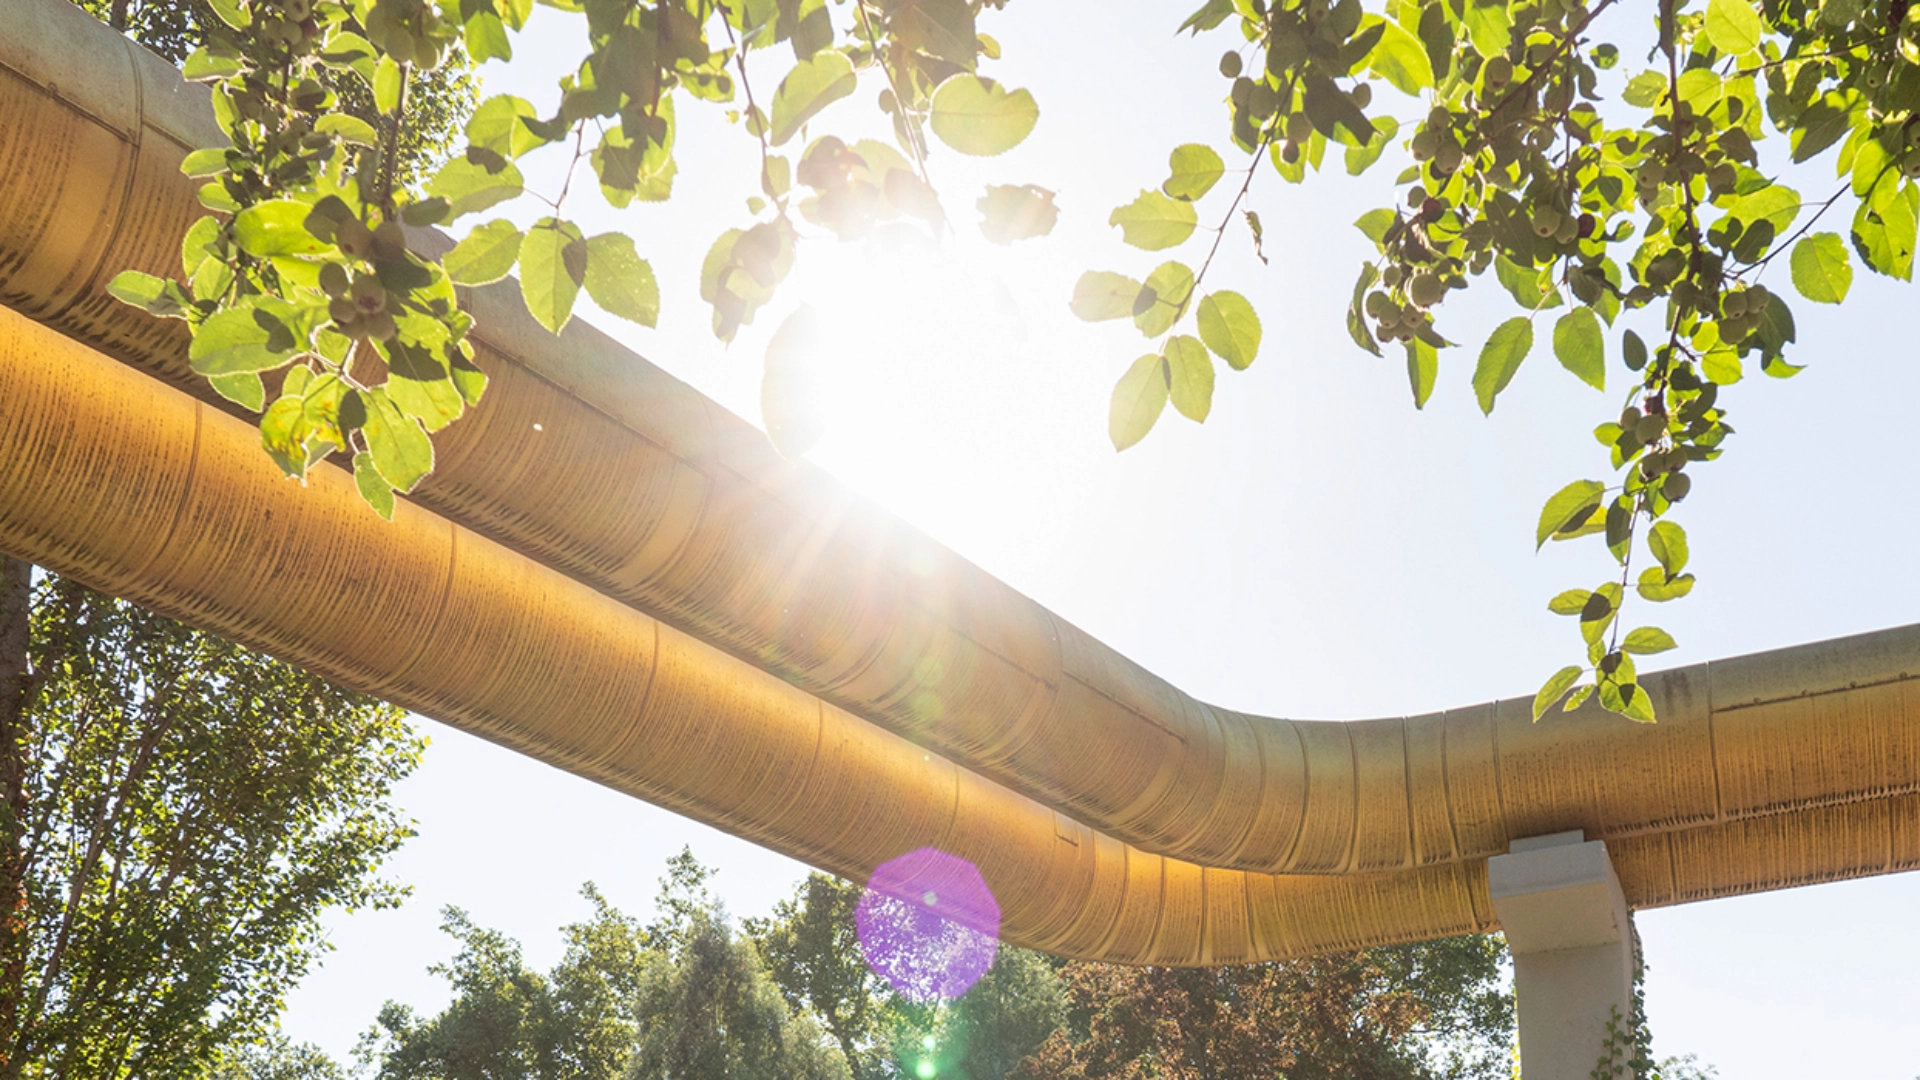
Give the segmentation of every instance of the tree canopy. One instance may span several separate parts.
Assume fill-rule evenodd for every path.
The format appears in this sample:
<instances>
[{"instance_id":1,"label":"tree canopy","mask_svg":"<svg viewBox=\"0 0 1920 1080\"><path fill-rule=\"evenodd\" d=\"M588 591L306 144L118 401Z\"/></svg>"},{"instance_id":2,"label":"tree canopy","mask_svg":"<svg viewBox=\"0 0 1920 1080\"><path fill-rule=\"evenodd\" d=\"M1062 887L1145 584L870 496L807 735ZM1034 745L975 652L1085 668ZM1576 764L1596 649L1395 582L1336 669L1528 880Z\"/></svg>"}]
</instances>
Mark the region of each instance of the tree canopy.
<instances>
[{"instance_id":1,"label":"tree canopy","mask_svg":"<svg viewBox=\"0 0 1920 1080\"><path fill-rule=\"evenodd\" d=\"M7 588L0 591L0 680L13 684L0 707L0 771L8 800L0 825L0 893L9 899L0 952L0 1078L196 1076L226 1047L261 1035L278 1015L284 995L327 948L319 930L322 911L394 904L403 891L379 876L380 865L412 831L389 801L393 784L414 768L421 746L401 711L183 625L52 576L30 591L26 564L8 559Z\"/></svg>"}]
</instances>

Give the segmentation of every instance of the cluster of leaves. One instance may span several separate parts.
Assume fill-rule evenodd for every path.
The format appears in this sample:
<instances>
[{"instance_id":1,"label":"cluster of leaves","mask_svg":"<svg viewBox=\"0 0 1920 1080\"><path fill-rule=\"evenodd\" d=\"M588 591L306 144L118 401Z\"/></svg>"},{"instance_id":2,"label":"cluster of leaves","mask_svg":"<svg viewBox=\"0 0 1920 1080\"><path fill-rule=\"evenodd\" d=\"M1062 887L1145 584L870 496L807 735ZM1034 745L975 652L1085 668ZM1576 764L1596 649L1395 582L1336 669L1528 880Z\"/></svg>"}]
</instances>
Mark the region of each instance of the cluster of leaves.
<instances>
[{"instance_id":1,"label":"cluster of leaves","mask_svg":"<svg viewBox=\"0 0 1920 1080\"><path fill-rule=\"evenodd\" d=\"M1536 697L1535 717L1561 701L1569 711L1594 696L1605 709L1650 723L1655 707L1636 679L1634 657L1674 648L1672 637L1652 626L1625 630L1618 617L1628 589L1659 603L1691 591L1686 533L1666 516L1691 490L1691 466L1718 458L1731 429L1718 395L1752 366L1781 379L1800 371L1784 357L1796 334L1788 298L1760 281L1776 257L1787 252L1793 290L1816 304L1844 301L1856 258L1873 272L1910 279L1920 205L1920 10L1895 0L1711 0L1700 10L1663 0L1651 67L1625 78L1619 103L1602 105L1602 75L1621 64L1621 50L1594 37L1614 0L1390 0L1375 14L1356 0L1210 0L1185 23L1196 33L1233 21L1247 44L1223 56L1233 143L1297 183L1338 143L1349 174L1364 173L1401 134L1414 163L1395 180L1404 198L1356 223L1378 254L1361 268L1346 321L1355 343L1378 356L1386 343L1401 345L1416 407L1429 400L1446 340L1434 321L1447 296L1489 271L1522 311L1488 335L1471 376L1478 403L1488 413L1532 350L1541 313L1564 306L1550 333L1555 359L1580 381L1605 391L1611 326L1629 387L1618 417L1594 429L1618 478L1572 482L1546 503L1536 542L1602 535L1618 577L1554 597L1551 611L1578 618L1586 662L1557 671ZM1113 440L1124 448L1146 432L1169 395L1187 416L1203 419L1212 376L1198 345L1178 336L1128 370L1115 394ZM1220 175L1211 150L1181 146L1166 184L1113 214L1128 243L1154 250L1184 241L1196 227L1190 204ZM1141 286L1117 275L1087 274L1075 294L1074 309L1087 319L1131 316L1152 337L1180 316L1200 277L1171 262ZM1810 201L1762 169L1757 147L1769 125L1786 135L1796 165L1834 151L1840 183L1831 196ZM1373 90L1384 83L1426 111L1408 121L1387 115ZM1615 321L1642 307L1659 313L1659 334L1652 344ZM1201 302L1201 337L1231 363L1233 342ZM1850 198L1851 235L1812 231L1823 215ZM1636 547L1649 550L1656 564L1632 574Z\"/></svg>"},{"instance_id":2,"label":"cluster of leaves","mask_svg":"<svg viewBox=\"0 0 1920 1080\"><path fill-rule=\"evenodd\" d=\"M652 327L660 314L657 280L626 234L587 235L563 215L574 173L584 159L613 206L671 198L676 94L725 106L743 91L746 107L729 112L761 145L761 190L748 209L765 220L721 234L705 262L700 289L723 341L750 322L791 268L804 221L847 239L902 213L939 230L947 220L926 175L926 130L965 154L998 154L1023 140L1038 118L1033 98L975 74L999 46L974 27L985 0L861 0L840 32L823 0L541 0L584 17L588 53L562 81L552 116L513 94L488 97L465 124L465 147L414 191L409 156L422 125L443 118L440 99L413 90L449 58L508 59L533 0L212 0L217 20L184 65L187 78L212 83L216 116L232 145L193 152L183 169L207 180L200 197L210 211L184 237L181 281L128 271L114 280L113 294L156 315L186 319L194 336L189 359L222 396L261 414L262 445L291 478L336 452L350 457L360 493L383 516L433 469L433 435L479 401L488 380L473 362L470 315L460 310L454 286L483 287L516 272L530 314L555 334L568 323L582 291L606 312ZM827 106L852 93L865 70L885 75L878 106L891 115L899 147L816 138L794 164L777 152ZM1005 243L1052 228L1052 193L1034 186L994 186L981 201L988 236ZM438 261L410 249L405 228L449 224L526 195L552 208L526 229L503 217L477 225ZM747 80L750 49L789 44L795 60L763 111ZM519 161L550 145L573 155L562 188L552 199L528 189ZM372 103L370 119L343 105Z\"/></svg>"}]
</instances>

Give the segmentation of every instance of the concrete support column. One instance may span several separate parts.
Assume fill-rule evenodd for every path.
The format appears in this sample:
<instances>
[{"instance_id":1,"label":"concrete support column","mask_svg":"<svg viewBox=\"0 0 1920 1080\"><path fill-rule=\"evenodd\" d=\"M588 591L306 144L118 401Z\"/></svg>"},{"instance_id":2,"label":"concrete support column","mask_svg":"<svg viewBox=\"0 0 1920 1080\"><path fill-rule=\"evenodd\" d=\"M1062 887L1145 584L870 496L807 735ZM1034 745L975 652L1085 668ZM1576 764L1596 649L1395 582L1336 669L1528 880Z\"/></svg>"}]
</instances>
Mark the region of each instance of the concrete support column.
<instances>
[{"instance_id":1,"label":"concrete support column","mask_svg":"<svg viewBox=\"0 0 1920 1080\"><path fill-rule=\"evenodd\" d=\"M1491 901L1513 956L1516 980L1516 1002L1523 1080L1588 1080L1603 1052L1609 1020L1617 1014L1623 1023L1631 1019L1634 954L1628 914L1620 884L1602 841L1588 841L1577 831L1513 841L1508 854L1489 859Z\"/></svg>"}]
</instances>

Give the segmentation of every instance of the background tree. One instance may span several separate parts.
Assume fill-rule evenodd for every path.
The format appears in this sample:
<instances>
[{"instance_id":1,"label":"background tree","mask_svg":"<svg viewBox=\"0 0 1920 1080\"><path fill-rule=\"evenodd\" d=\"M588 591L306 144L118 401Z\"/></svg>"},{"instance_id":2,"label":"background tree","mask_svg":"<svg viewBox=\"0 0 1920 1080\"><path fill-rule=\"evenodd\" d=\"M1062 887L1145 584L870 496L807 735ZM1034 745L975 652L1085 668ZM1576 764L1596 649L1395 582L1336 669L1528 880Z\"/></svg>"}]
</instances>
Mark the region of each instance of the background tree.
<instances>
[{"instance_id":1,"label":"background tree","mask_svg":"<svg viewBox=\"0 0 1920 1080\"><path fill-rule=\"evenodd\" d=\"M0 1078L192 1076L213 1063L221 1047L257 1037L277 1013L283 997L325 947L318 920L329 907L389 906L402 891L377 877L379 865L412 832L389 801L392 786L416 765L422 745L400 710L63 579L50 577L34 589L27 564L7 559L0 601L0 769L6 807L0 822L0 894L9 898L0 971Z\"/></svg>"},{"instance_id":2,"label":"background tree","mask_svg":"<svg viewBox=\"0 0 1920 1080\"><path fill-rule=\"evenodd\" d=\"M800 886L795 896L777 902L769 919L744 921L744 930L758 948L770 974L794 1012L810 1011L838 1044L854 1075L863 1079L879 1075L886 1048L881 1042L888 1023L886 985L866 964L856 932L855 911L862 893L861 887L815 871Z\"/></svg>"},{"instance_id":3,"label":"background tree","mask_svg":"<svg viewBox=\"0 0 1920 1080\"><path fill-rule=\"evenodd\" d=\"M617 1080L630 1076L659 1080L757 1080L763 1076L834 1080L848 1076L843 1059L810 1018L793 1016L750 943L736 934L705 884L711 872L685 851L671 860L657 902L658 918L644 926L611 906L590 884L583 891L595 909L590 920L563 928L568 947L560 962L544 976L525 965L518 942L474 925L462 911L449 909L442 927L461 944L452 961L431 969L448 980L455 999L440 1015L423 1019L404 1006L388 1001L358 1054L381 1080Z\"/></svg>"},{"instance_id":4,"label":"background tree","mask_svg":"<svg viewBox=\"0 0 1920 1080\"><path fill-rule=\"evenodd\" d=\"M348 1080L348 1073L320 1049L309 1044L293 1044L283 1036L277 1034L258 1042L232 1047L222 1054L220 1062L207 1076L207 1080Z\"/></svg>"},{"instance_id":5,"label":"background tree","mask_svg":"<svg viewBox=\"0 0 1920 1080\"><path fill-rule=\"evenodd\" d=\"M1432 1078L1505 1078L1514 1034L1511 994L1503 986L1504 946L1496 939L1476 936L1291 961L1208 969L1137 968L1075 962L1061 971L1068 1001L1067 1023L1011 1074L1021 1080L1257 1080L1283 1075L1292 1080L1428 1080Z\"/></svg>"},{"instance_id":6,"label":"background tree","mask_svg":"<svg viewBox=\"0 0 1920 1080\"><path fill-rule=\"evenodd\" d=\"M892 1070L895 1075L923 1080L927 1077L957 1077L966 1080L1001 1080L1016 1075L1017 1067L1064 1024L1066 1016L1066 990L1057 963L1035 952L1002 945L987 973L958 1000L929 1007L892 997Z\"/></svg>"}]
</instances>

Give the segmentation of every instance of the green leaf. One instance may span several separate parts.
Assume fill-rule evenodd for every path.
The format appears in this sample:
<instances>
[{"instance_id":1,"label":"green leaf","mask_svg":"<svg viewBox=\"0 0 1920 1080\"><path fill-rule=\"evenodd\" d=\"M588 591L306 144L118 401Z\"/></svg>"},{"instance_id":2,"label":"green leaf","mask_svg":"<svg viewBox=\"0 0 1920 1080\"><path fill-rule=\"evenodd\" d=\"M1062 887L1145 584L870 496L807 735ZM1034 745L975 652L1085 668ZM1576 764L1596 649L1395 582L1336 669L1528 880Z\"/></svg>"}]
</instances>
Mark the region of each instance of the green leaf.
<instances>
[{"instance_id":1,"label":"green leaf","mask_svg":"<svg viewBox=\"0 0 1920 1080\"><path fill-rule=\"evenodd\" d=\"M278 368L291 359L296 350L292 334L277 317L257 304L243 301L242 305L215 313L196 330L188 352L192 370L207 376L253 373Z\"/></svg>"},{"instance_id":2,"label":"green leaf","mask_svg":"<svg viewBox=\"0 0 1920 1080\"><path fill-rule=\"evenodd\" d=\"M538 114L531 103L515 95L501 94L489 98L476 109L464 128L469 143L507 158L517 158L547 142L533 131L524 121L538 119Z\"/></svg>"},{"instance_id":3,"label":"green leaf","mask_svg":"<svg viewBox=\"0 0 1920 1080\"><path fill-rule=\"evenodd\" d=\"M210 0L210 5L220 19L233 29L244 29L252 24L252 16L248 7L239 0Z\"/></svg>"},{"instance_id":4,"label":"green leaf","mask_svg":"<svg viewBox=\"0 0 1920 1080\"><path fill-rule=\"evenodd\" d=\"M1223 290L1208 295L1202 299L1197 310L1197 320L1200 337L1207 347L1235 370L1246 370L1256 358L1261 342L1261 324L1251 304L1237 292Z\"/></svg>"},{"instance_id":5,"label":"green leaf","mask_svg":"<svg viewBox=\"0 0 1920 1080\"><path fill-rule=\"evenodd\" d=\"M609 313L651 328L657 324L660 305L659 289L651 266L638 256L632 238L620 233L604 233L587 240L588 255L584 285L593 302Z\"/></svg>"},{"instance_id":6,"label":"green leaf","mask_svg":"<svg viewBox=\"0 0 1920 1080\"><path fill-rule=\"evenodd\" d=\"M1363 263L1360 273L1356 280L1346 318L1346 323L1351 339L1360 347L1376 356L1383 355L1366 322L1362 307L1367 292L1380 276L1378 269L1370 263Z\"/></svg>"},{"instance_id":7,"label":"green leaf","mask_svg":"<svg viewBox=\"0 0 1920 1080\"><path fill-rule=\"evenodd\" d=\"M227 170L227 148L205 148L191 152L183 159L180 169L183 175L193 178L201 178L215 176Z\"/></svg>"},{"instance_id":8,"label":"green leaf","mask_svg":"<svg viewBox=\"0 0 1920 1080\"><path fill-rule=\"evenodd\" d=\"M217 55L206 47L197 49L186 59L181 72L182 77L189 82L213 81L239 74L246 70L246 62L238 56Z\"/></svg>"},{"instance_id":9,"label":"green leaf","mask_svg":"<svg viewBox=\"0 0 1920 1080\"><path fill-rule=\"evenodd\" d=\"M1185 144L1176 148L1170 155L1170 177L1162 186L1161 191L1169 197L1190 202L1200 200L1224 174L1225 166L1219 155L1208 146L1201 144Z\"/></svg>"},{"instance_id":10,"label":"green leaf","mask_svg":"<svg viewBox=\"0 0 1920 1080\"><path fill-rule=\"evenodd\" d=\"M550 217L540 219L522 239L520 258L522 292L530 312L549 331L558 334L570 319L572 308L585 279L589 259L587 241L576 225Z\"/></svg>"},{"instance_id":11,"label":"green leaf","mask_svg":"<svg viewBox=\"0 0 1920 1080\"><path fill-rule=\"evenodd\" d=\"M1387 232L1399 218L1395 210L1383 207L1370 210L1355 221L1355 227L1377 246L1383 244Z\"/></svg>"},{"instance_id":12,"label":"green leaf","mask_svg":"<svg viewBox=\"0 0 1920 1080\"><path fill-rule=\"evenodd\" d=\"M1009 92L992 80L969 74L955 74L941 83L932 96L930 122L936 137L954 149L973 156L994 156L1005 152L1024 140L1037 122L1038 108L1031 94L1023 89Z\"/></svg>"},{"instance_id":13,"label":"green leaf","mask_svg":"<svg viewBox=\"0 0 1920 1080\"><path fill-rule=\"evenodd\" d=\"M1677 644L1666 631L1653 627L1641 627L1630 631L1626 636L1622 645L1624 651L1639 655L1649 655L1667 651L1677 648Z\"/></svg>"},{"instance_id":14,"label":"green leaf","mask_svg":"<svg viewBox=\"0 0 1920 1080\"><path fill-rule=\"evenodd\" d=\"M1592 510L1598 507L1606 486L1598 481L1580 480L1567 485L1549 499L1542 510L1536 530L1536 550L1557 533L1561 532L1581 514L1591 515Z\"/></svg>"},{"instance_id":15,"label":"green leaf","mask_svg":"<svg viewBox=\"0 0 1920 1080\"><path fill-rule=\"evenodd\" d=\"M1696 579L1692 574L1682 573L1669 579L1664 570L1656 567L1644 570L1635 587L1642 598L1652 602L1665 602L1686 596L1691 591Z\"/></svg>"},{"instance_id":16,"label":"green leaf","mask_svg":"<svg viewBox=\"0 0 1920 1080\"><path fill-rule=\"evenodd\" d=\"M981 233L990 242L1005 245L1019 240L1049 234L1057 222L1059 213L1054 201L1054 192L1031 184L1025 185L989 185L984 196L975 202L982 216ZM896 170L888 174L890 179L896 174L905 175Z\"/></svg>"},{"instance_id":17,"label":"green leaf","mask_svg":"<svg viewBox=\"0 0 1920 1080\"><path fill-rule=\"evenodd\" d=\"M428 195L446 198L450 206L450 220L487 209L499 203L518 197L524 191L524 179L516 166L497 155L487 158L482 154L483 164L472 160L475 155L455 156L442 167L427 187Z\"/></svg>"},{"instance_id":18,"label":"green leaf","mask_svg":"<svg viewBox=\"0 0 1920 1080\"><path fill-rule=\"evenodd\" d=\"M508 275L518 259L522 242L522 232L507 219L498 219L476 227L443 257L442 265L450 280L459 285L478 286L494 283Z\"/></svg>"},{"instance_id":19,"label":"green leaf","mask_svg":"<svg viewBox=\"0 0 1920 1080\"><path fill-rule=\"evenodd\" d=\"M1551 268L1534 269L1521 267L1502 254L1495 257L1496 279L1513 297L1517 304L1528 311L1550 310L1561 305L1562 300L1558 289L1554 287Z\"/></svg>"},{"instance_id":20,"label":"green leaf","mask_svg":"<svg viewBox=\"0 0 1920 1080\"><path fill-rule=\"evenodd\" d=\"M233 240L242 250L257 257L316 254L327 250L332 246L309 234L304 223L312 208L306 204L286 199L258 203L241 210L233 222Z\"/></svg>"},{"instance_id":21,"label":"green leaf","mask_svg":"<svg viewBox=\"0 0 1920 1080\"><path fill-rule=\"evenodd\" d=\"M366 402L366 417L361 429L365 435L374 468L394 491L407 492L434 469L433 441L417 420L404 414L390 399L382 387L358 393Z\"/></svg>"},{"instance_id":22,"label":"green leaf","mask_svg":"<svg viewBox=\"0 0 1920 1080\"><path fill-rule=\"evenodd\" d=\"M1362 146L1347 147L1344 154L1344 162L1347 173L1352 176L1361 175L1377 161L1393 138L1397 135L1399 128L1398 121L1388 115L1374 119L1374 135Z\"/></svg>"},{"instance_id":23,"label":"green leaf","mask_svg":"<svg viewBox=\"0 0 1920 1080\"><path fill-rule=\"evenodd\" d=\"M494 11L482 9L469 16L464 23L464 43L471 62L477 65L491 59L511 60L512 54L511 43L504 23Z\"/></svg>"},{"instance_id":24,"label":"green leaf","mask_svg":"<svg viewBox=\"0 0 1920 1080\"><path fill-rule=\"evenodd\" d=\"M1581 589L1571 589L1557 594L1549 603L1548 608L1553 613L1565 616L1576 616L1582 614L1588 601L1593 594L1591 590Z\"/></svg>"},{"instance_id":25,"label":"green leaf","mask_svg":"<svg viewBox=\"0 0 1920 1080\"><path fill-rule=\"evenodd\" d=\"M1109 427L1110 438L1117 451L1122 451L1139 442L1155 425L1169 398L1169 387L1163 358L1151 353L1139 357L1115 385L1110 406Z\"/></svg>"},{"instance_id":26,"label":"green leaf","mask_svg":"<svg viewBox=\"0 0 1920 1080\"><path fill-rule=\"evenodd\" d=\"M1689 557L1688 541L1684 530L1678 525L1669 521L1659 521L1654 524L1649 534L1648 540L1650 549L1669 579L1677 575L1684 569Z\"/></svg>"},{"instance_id":27,"label":"green leaf","mask_svg":"<svg viewBox=\"0 0 1920 1080\"><path fill-rule=\"evenodd\" d=\"M1809 300L1820 303L1838 304L1844 301L1852 280L1852 271L1845 242L1835 233L1819 233L1804 237L1794 247L1791 258L1792 280L1797 290Z\"/></svg>"},{"instance_id":28,"label":"green leaf","mask_svg":"<svg viewBox=\"0 0 1920 1080\"><path fill-rule=\"evenodd\" d=\"M1581 306L1571 310L1557 321L1553 336L1554 352L1561 365L1595 389L1605 391L1604 335L1598 319L1591 308Z\"/></svg>"},{"instance_id":29,"label":"green leaf","mask_svg":"<svg viewBox=\"0 0 1920 1080\"><path fill-rule=\"evenodd\" d=\"M1091 322L1131 317L1134 312L1134 305L1142 290L1142 283L1118 273L1097 271L1089 271L1082 274L1075 287L1069 309L1080 319Z\"/></svg>"},{"instance_id":30,"label":"green leaf","mask_svg":"<svg viewBox=\"0 0 1920 1080\"><path fill-rule=\"evenodd\" d=\"M1705 26L1707 36L1714 48L1729 56L1742 56L1756 49L1766 30L1762 20L1747 0L1708 0Z\"/></svg>"},{"instance_id":31,"label":"green leaf","mask_svg":"<svg viewBox=\"0 0 1920 1080\"><path fill-rule=\"evenodd\" d=\"M391 521L395 511L395 496L392 488L378 470L370 453L361 451L353 456L353 473L357 489L363 500L385 520Z\"/></svg>"},{"instance_id":32,"label":"green leaf","mask_svg":"<svg viewBox=\"0 0 1920 1080\"><path fill-rule=\"evenodd\" d=\"M402 85L402 71L391 55L382 54L376 65L372 88L376 110L383 115L395 112L399 108Z\"/></svg>"},{"instance_id":33,"label":"green leaf","mask_svg":"<svg viewBox=\"0 0 1920 1080\"><path fill-rule=\"evenodd\" d=\"M1160 192L1143 190L1134 202L1117 208L1110 214L1109 225L1121 227L1125 243L1147 250L1160 250L1178 245L1189 238L1197 226L1197 214L1191 202L1170 198Z\"/></svg>"},{"instance_id":34,"label":"green leaf","mask_svg":"<svg viewBox=\"0 0 1920 1080\"><path fill-rule=\"evenodd\" d=\"M211 387L222 397L254 412L260 412L265 404L265 386L259 375L254 373L238 373L229 375L215 376L209 379Z\"/></svg>"},{"instance_id":35,"label":"green leaf","mask_svg":"<svg viewBox=\"0 0 1920 1080\"><path fill-rule=\"evenodd\" d=\"M1434 76L1431 61L1419 40L1397 23L1388 22L1383 35L1372 51L1370 70L1408 96L1415 96L1434 85Z\"/></svg>"},{"instance_id":36,"label":"green leaf","mask_svg":"<svg viewBox=\"0 0 1920 1080\"><path fill-rule=\"evenodd\" d=\"M1215 380L1213 360L1200 340L1188 335L1174 335L1165 342L1163 355L1167 363L1170 397L1177 411L1197 422L1204 422L1210 412Z\"/></svg>"},{"instance_id":37,"label":"green leaf","mask_svg":"<svg viewBox=\"0 0 1920 1080\"><path fill-rule=\"evenodd\" d=\"M1523 317L1515 317L1503 323L1493 331L1481 352L1472 381L1479 404L1485 414L1491 414L1496 396L1508 385L1533 346L1533 330L1531 322Z\"/></svg>"},{"instance_id":38,"label":"green leaf","mask_svg":"<svg viewBox=\"0 0 1920 1080\"><path fill-rule=\"evenodd\" d=\"M1404 343L1410 388L1417 409L1423 409L1430 397L1437 379L1438 355L1436 347L1424 339L1418 336Z\"/></svg>"},{"instance_id":39,"label":"green leaf","mask_svg":"<svg viewBox=\"0 0 1920 1080\"><path fill-rule=\"evenodd\" d=\"M334 112L321 117L314 122L314 129L350 144L368 147L378 146L379 137L373 126L358 117L342 112Z\"/></svg>"},{"instance_id":40,"label":"green leaf","mask_svg":"<svg viewBox=\"0 0 1920 1080\"><path fill-rule=\"evenodd\" d=\"M1536 695L1533 703L1532 718L1537 722L1544 712L1558 702L1581 676L1585 669L1577 666L1569 666L1558 671L1546 681Z\"/></svg>"},{"instance_id":41,"label":"green leaf","mask_svg":"<svg viewBox=\"0 0 1920 1080\"><path fill-rule=\"evenodd\" d=\"M129 305L140 308L155 316L182 318L191 306L191 301L175 282L141 272L129 270L116 275L108 287L109 294Z\"/></svg>"},{"instance_id":42,"label":"green leaf","mask_svg":"<svg viewBox=\"0 0 1920 1080\"><path fill-rule=\"evenodd\" d=\"M1668 77L1658 72L1649 70L1642 72L1630 79L1621 98L1626 104L1639 108L1651 107L1665 96L1668 88Z\"/></svg>"},{"instance_id":43,"label":"green leaf","mask_svg":"<svg viewBox=\"0 0 1920 1080\"><path fill-rule=\"evenodd\" d=\"M1135 326L1147 337L1154 338L1170 330L1184 312L1190 300L1195 278L1191 269L1178 262L1170 261L1160 265L1149 275L1133 305Z\"/></svg>"},{"instance_id":44,"label":"green leaf","mask_svg":"<svg viewBox=\"0 0 1920 1080\"><path fill-rule=\"evenodd\" d=\"M1467 0L1463 20L1474 48L1484 57L1503 55L1509 47L1512 22L1507 3L1502 0L1483 2L1479 0Z\"/></svg>"},{"instance_id":45,"label":"green leaf","mask_svg":"<svg viewBox=\"0 0 1920 1080\"><path fill-rule=\"evenodd\" d=\"M806 61L795 64L776 90L772 103L770 137L775 146L788 141L813 117L832 103L853 93L857 85L857 77L848 58L838 51L821 51Z\"/></svg>"}]
</instances>

